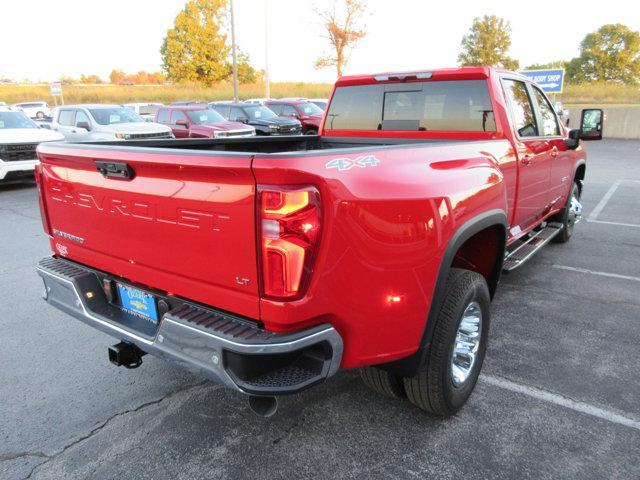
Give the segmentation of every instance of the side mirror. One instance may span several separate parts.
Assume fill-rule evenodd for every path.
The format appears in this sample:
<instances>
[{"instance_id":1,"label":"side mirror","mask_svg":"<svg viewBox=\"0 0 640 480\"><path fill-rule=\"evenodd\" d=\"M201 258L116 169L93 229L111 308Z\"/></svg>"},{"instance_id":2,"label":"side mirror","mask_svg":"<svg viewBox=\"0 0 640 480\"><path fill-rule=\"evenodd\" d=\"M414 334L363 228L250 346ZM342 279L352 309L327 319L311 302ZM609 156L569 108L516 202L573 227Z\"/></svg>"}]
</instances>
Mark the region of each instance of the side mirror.
<instances>
[{"instance_id":1,"label":"side mirror","mask_svg":"<svg viewBox=\"0 0 640 480\"><path fill-rule=\"evenodd\" d=\"M82 122L78 122L76 125L77 128L81 128L87 130L87 131L91 131L91 127L89 123L85 121L80 121Z\"/></svg>"},{"instance_id":2,"label":"side mirror","mask_svg":"<svg viewBox=\"0 0 640 480\"><path fill-rule=\"evenodd\" d=\"M175 124L178 125L182 126L186 128L188 127L188 124L186 120L182 119L178 119Z\"/></svg>"},{"instance_id":3,"label":"side mirror","mask_svg":"<svg viewBox=\"0 0 640 480\"><path fill-rule=\"evenodd\" d=\"M568 132L568 137L565 141L568 148L572 150L576 149L579 145L579 143L581 136L581 130L579 129L573 129Z\"/></svg>"},{"instance_id":4,"label":"side mirror","mask_svg":"<svg viewBox=\"0 0 640 480\"><path fill-rule=\"evenodd\" d=\"M604 119L604 114L602 109L583 109L581 114L580 133L580 138L586 141L595 140L601 140L602 136Z\"/></svg>"},{"instance_id":5,"label":"side mirror","mask_svg":"<svg viewBox=\"0 0 640 480\"><path fill-rule=\"evenodd\" d=\"M49 129L49 130L51 129L50 125L46 124L39 124L39 128L44 129Z\"/></svg>"},{"instance_id":6,"label":"side mirror","mask_svg":"<svg viewBox=\"0 0 640 480\"><path fill-rule=\"evenodd\" d=\"M247 117L239 117L238 120L240 123L244 123L245 124L249 122L249 118Z\"/></svg>"}]
</instances>

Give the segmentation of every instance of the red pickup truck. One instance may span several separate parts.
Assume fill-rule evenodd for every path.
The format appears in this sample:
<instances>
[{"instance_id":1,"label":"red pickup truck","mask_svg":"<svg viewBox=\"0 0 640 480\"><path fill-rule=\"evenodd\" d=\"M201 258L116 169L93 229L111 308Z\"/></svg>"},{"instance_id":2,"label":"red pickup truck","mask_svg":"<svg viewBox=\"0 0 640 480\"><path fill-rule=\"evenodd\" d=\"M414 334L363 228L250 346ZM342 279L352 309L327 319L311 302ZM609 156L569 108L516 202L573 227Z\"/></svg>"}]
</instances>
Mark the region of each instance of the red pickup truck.
<instances>
[{"instance_id":1,"label":"red pickup truck","mask_svg":"<svg viewBox=\"0 0 640 480\"><path fill-rule=\"evenodd\" d=\"M489 335L490 305L502 271L517 268L549 240L567 242L581 213L580 198L585 172L585 153L580 140L601 139L602 110L584 111L581 129L567 131L541 90L524 77L505 70L475 67L343 77L337 81L318 136L159 140L40 145L37 178L43 224L54 254L38 263L46 302L122 341L108 350L111 362L131 368L139 366L145 353L156 354L248 395L253 409L267 416L275 410L277 395L295 393L323 381L341 368L360 367L365 383L382 394L407 398L422 409L437 415L452 415L465 403L478 379Z\"/></svg>"}]
</instances>

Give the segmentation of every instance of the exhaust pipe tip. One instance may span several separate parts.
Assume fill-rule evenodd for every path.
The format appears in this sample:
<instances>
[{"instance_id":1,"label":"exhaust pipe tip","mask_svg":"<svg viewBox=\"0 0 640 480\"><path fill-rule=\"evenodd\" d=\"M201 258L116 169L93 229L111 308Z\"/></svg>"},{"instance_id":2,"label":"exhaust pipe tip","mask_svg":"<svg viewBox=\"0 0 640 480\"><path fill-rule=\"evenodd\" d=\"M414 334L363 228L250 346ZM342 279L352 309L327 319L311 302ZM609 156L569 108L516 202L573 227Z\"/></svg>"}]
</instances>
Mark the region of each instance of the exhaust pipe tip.
<instances>
[{"instance_id":1,"label":"exhaust pipe tip","mask_svg":"<svg viewBox=\"0 0 640 480\"><path fill-rule=\"evenodd\" d=\"M272 416L276 413L278 407L278 403L276 397L272 396L255 396L251 395L253 396L249 396L248 402L250 407L253 412L265 418L268 418Z\"/></svg>"}]
</instances>

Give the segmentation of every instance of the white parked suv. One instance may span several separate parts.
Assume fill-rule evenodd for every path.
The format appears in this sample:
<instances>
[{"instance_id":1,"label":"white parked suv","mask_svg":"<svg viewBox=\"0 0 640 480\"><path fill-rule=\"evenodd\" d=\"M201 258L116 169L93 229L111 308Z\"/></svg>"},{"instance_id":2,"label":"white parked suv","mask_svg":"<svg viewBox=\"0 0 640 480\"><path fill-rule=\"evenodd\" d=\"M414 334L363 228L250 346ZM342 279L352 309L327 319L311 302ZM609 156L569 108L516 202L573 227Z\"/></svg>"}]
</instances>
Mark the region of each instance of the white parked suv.
<instances>
[{"instance_id":1,"label":"white parked suv","mask_svg":"<svg viewBox=\"0 0 640 480\"><path fill-rule=\"evenodd\" d=\"M82 141L119 140L131 140L173 138L172 130L168 127L154 122L148 122L131 110L120 105L84 104L58 107L53 110L53 119L51 125L51 129L62 133L67 141L77 142Z\"/></svg>"},{"instance_id":2,"label":"white parked suv","mask_svg":"<svg viewBox=\"0 0 640 480\"><path fill-rule=\"evenodd\" d=\"M14 104L13 107L17 109L21 109L29 118L36 118L40 119L51 116L51 111L47 103L42 101L36 101L34 102L26 102Z\"/></svg>"},{"instance_id":3,"label":"white parked suv","mask_svg":"<svg viewBox=\"0 0 640 480\"><path fill-rule=\"evenodd\" d=\"M32 177L35 166L38 162L36 154L36 148L40 142L63 141L64 137L60 133L40 128L21 111L6 107L0 106L0 181L6 181Z\"/></svg>"}]
</instances>

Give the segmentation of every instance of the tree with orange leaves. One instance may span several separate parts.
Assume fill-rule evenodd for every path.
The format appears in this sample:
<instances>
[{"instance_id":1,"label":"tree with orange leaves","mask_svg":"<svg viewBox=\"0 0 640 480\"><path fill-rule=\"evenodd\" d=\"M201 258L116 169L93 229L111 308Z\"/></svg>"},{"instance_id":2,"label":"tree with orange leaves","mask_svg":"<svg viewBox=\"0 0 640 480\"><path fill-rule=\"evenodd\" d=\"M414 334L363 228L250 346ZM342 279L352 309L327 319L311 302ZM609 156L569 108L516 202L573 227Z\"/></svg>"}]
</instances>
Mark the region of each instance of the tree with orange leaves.
<instances>
[{"instance_id":1,"label":"tree with orange leaves","mask_svg":"<svg viewBox=\"0 0 640 480\"><path fill-rule=\"evenodd\" d=\"M329 41L332 52L317 59L314 64L315 68L336 67L337 75L341 76L344 68L348 62L351 53L356 43L363 38L366 34L364 27L360 22L366 10L364 5L361 1L355 0L335 0L332 10L317 11L317 14L322 18L326 33L325 38Z\"/></svg>"}]
</instances>

